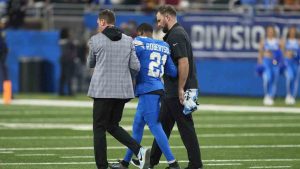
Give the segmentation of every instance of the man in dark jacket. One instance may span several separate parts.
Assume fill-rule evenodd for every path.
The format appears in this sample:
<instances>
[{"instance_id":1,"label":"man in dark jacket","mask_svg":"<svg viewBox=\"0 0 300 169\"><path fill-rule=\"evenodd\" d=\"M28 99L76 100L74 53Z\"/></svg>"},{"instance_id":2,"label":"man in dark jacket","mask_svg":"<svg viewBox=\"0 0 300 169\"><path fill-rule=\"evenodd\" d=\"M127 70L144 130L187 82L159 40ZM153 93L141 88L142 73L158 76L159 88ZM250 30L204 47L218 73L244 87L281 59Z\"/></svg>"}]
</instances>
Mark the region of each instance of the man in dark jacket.
<instances>
[{"instance_id":1,"label":"man in dark jacket","mask_svg":"<svg viewBox=\"0 0 300 169\"><path fill-rule=\"evenodd\" d=\"M192 46L188 35L182 26L177 23L176 10L170 4L159 8L156 16L158 27L162 28L164 33L166 33L163 40L170 45L171 55L172 59L177 67L178 71L178 77L174 78L169 76L164 76L165 88L165 97L162 101L161 106L160 119L164 130L169 137L176 121L180 135L188 154L188 159L189 161L187 169L199 169L203 167L200 153L200 149L196 133L192 116L192 112L197 109L197 104L193 101L197 99L198 82L196 76L196 70L193 57ZM160 157L162 153L157 144L154 140L151 152L151 166L158 165ZM190 103L193 103L194 107L190 107ZM192 96L193 100L190 99Z\"/></svg>"}]
</instances>

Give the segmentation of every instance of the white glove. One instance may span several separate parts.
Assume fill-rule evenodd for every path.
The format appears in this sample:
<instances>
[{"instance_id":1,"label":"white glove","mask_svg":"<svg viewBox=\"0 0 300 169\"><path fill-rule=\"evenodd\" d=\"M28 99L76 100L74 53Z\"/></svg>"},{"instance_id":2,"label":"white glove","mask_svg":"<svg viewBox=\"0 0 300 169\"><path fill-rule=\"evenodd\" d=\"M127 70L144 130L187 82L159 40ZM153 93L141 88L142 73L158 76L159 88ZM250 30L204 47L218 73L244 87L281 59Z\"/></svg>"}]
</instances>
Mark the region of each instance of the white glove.
<instances>
[{"instance_id":1,"label":"white glove","mask_svg":"<svg viewBox=\"0 0 300 169\"><path fill-rule=\"evenodd\" d=\"M198 93L198 89L188 89L187 91L186 89L184 96L184 100L183 104L184 106L183 112L186 116L187 115L195 111L196 109L197 111L197 105L200 105L197 102Z\"/></svg>"}]
</instances>

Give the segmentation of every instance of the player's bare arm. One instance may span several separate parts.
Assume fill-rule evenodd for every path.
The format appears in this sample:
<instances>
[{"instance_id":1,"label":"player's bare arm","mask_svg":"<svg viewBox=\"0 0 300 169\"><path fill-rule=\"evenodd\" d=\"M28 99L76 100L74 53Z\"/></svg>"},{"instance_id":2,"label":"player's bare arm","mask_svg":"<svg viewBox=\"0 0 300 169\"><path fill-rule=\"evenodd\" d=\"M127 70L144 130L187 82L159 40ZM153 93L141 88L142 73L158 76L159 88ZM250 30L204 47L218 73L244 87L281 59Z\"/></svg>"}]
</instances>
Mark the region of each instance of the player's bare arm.
<instances>
[{"instance_id":1,"label":"player's bare arm","mask_svg":"<svg viewBox=\"0 0 300 169\"><path fill-rule=\"evenodd\" d=\"M187 57L183 57L178 60L178 74L179 78L178 85L178 91L179 99L181 103L182 104L183 104L184 98L184 87L188 76L189 70L189 64L188 59Z\"/></svg>"}]
</instances>

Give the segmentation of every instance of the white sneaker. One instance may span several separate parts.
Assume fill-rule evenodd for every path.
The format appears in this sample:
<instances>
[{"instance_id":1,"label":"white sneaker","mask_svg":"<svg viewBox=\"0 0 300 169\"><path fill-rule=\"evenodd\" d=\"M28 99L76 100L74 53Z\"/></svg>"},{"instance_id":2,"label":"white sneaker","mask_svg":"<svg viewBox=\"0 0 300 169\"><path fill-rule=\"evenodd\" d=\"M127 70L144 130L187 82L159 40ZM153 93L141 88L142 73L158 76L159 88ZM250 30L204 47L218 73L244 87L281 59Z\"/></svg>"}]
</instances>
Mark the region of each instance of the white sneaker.
<instances>
[{"instance_id":1,"label":"white sneaker","mask_svg":"<svg viewBox=\"0 0 300 169\"><path fill-rule=\"evenodd\" d=\"M140 164L139 160L137 159L132 158L130 162L132 165L138 168L139 168Z\"/></svg>"},{"instance_id":2,"label":"white sneaker","mask_svg":"<svg viewBox=\"0 0 300 169\"><path fill-rule=\"evenodd\" d=\"M273 98L269 96L265 96L263 102L264 105L268 106L272 106L274 103L274 102Z\"/></svg>"},{"instance_id":3,"label":"white sneaker","mask_svg":"<svg viewBox=\"0 0 300 169\"><path fill-rule=\"evenodd\" d=\"M138 154L138 157L140 164L139 168L142 169L148 169L150 165L150 154L151 150L152 149L148 148L141 147Z\"/></svg>"},{"instance_id":4,"label":"white sneaker","mask_svg":"<svg viewBox=\"0 0 300 169\"><path fill-rule=\"evenodd\" d=\"M285 104L289 105L290 95L287 95L285 99Z\"/></svg>"},{"instance_id":5,"label":"white sneaker","mask_svg":"<svg viewBox=\"0 0 300 169\"><path fill-rule=\"evenodd\" d=\"M295 104L295 98L293 97L291 97L290 104L293 105Z\"/></svg>"},{"instance_id":6,"label":"white sneaker","mask_svg":"<svg viewBox=\"0 0 300 169\"><path fill-rule=\"evenodd\" d=\"M295 103L295 98L290 95L287 95L285 99L285 103L288 105L294 105Z\"/></svg>"}]
</instances>

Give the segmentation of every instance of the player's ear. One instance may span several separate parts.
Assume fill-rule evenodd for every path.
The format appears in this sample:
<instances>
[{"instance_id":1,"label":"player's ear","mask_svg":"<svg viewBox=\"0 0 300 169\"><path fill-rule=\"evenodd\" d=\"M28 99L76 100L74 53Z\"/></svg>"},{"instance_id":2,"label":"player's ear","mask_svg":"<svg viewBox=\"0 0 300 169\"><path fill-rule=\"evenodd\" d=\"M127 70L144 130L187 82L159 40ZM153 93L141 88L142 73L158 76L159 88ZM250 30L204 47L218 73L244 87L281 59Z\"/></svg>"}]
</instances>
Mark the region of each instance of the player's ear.
<instances>
[{"instance_id":1,"label":"player's ear","mask_svg":"<svg viewBox=\"0 0 300 169\"><path fill-rule=\"evenodd\" d=\"M166 14L165 17L167 21L170 21L170 15L168 14Z\"/></svg>"},{"instance_id":2,"label":"player's ear","mask_svg":"<svg viewBox=\"0 0 300 169\"><path fill-rule=\"evenodd\" d=\"M106 25L106 21L104 19L100 19L99 22L101 26L105 26Z\"/></svg>"}]
</instances>

